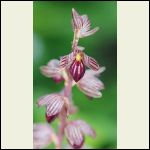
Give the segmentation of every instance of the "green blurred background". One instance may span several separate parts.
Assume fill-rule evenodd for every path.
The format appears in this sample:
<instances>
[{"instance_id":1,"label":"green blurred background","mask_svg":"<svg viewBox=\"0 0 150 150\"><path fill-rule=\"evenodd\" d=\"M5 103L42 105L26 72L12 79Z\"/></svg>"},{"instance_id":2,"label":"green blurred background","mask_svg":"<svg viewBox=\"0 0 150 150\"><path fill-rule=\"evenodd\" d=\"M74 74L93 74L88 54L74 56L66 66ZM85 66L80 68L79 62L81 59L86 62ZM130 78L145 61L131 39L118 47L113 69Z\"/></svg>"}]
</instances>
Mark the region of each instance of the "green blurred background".
<instances>
[{"instance_id":1,"label":"green blurred background","mask_svg":"<svg viewBox=\"0 0 150 150\"><path fill-rule=\"evenodd\" d=\"M74 8L81 14L87 14L92 24L92 28L99 26L100 28L99 32L89 37L84 38L79 40L79 45L85 47L85 53L93 57L98 61L101 66L106 66L106 71L101 75L100 79L104 82L105 86L105 90L102 91L103 97L99 99L94 99L91 101L82 93L81 93L77 87L73 87L73 98L75 105L77 105L79 109L78 113L70 117L70 119L82 119L89 123L96 131L97 135L96 139L86 137L85 144L89 147L95 149L99 148L104 149L116 149L117 141L117 2L115 1L75 2L42 2L38 1L34 3L33 23L34 25L34 70L34 83L33 87L34 93L34 104L33 109L34 119L34 123L45 122L45 108L38 108L36 105L38 98L46 94L55 92L59 92L63 86L63 82L57 85L52 79L44 77L40 72L39 67L42 65L46 65L50 59L59 59L59 57L65 55L69 53L71 49L71 42L73 38L73 35L71 23L71 9ZM51 124L56 130L58 120L56 120ZM53 148L53 145L51 145L46 148ZM64 140L64 148L66 145L66 140Z\"/></svg>"}]
</instances>

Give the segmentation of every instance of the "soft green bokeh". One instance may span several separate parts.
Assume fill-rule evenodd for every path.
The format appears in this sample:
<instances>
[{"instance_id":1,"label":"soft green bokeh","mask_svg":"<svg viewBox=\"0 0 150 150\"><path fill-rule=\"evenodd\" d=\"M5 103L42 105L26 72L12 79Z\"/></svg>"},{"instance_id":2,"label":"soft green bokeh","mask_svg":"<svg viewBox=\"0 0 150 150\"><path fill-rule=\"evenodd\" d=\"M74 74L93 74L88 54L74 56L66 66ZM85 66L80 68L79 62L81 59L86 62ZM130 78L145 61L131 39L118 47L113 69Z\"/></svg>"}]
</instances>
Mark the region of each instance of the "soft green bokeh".
<instances>
[{"instance_id":1,"label":"soft green bokeh","mask_svg":"<svg viewBox=\"0 0 150 150\"><path fill-rule=\"evenodd\" d=\"M104 82L105 86L105 90L102 91L103 97L99 99L94 99L91 101L82 93L81 93L77 87L73 87L73 97L74 103L79 107L79 112L73 116L69 117L72 119L82 119L89 123L96 131L97 135L95 139L89 138L91 137L86 137L85 144L92 148L116 149L117 139L117 79L117 21L117 6L116 1L112 1L90 2L34 2L34 86L34 105L33 109L34 117L34 123L45 122L45 108L37 108L36 103L38 98L46 94L54 92L59 92L63 86L63 83L57 84L51 79L45 77L40 73L39 68L41 65L45 65L49 60L55 58L59 59L59 57L65 55L69 53L71 49L71 43L73 35L71 24L71 9L74 8L81 14L87 14L92 24L92 28L97 26L101 27L98 33L80 40L79 45L83 46L86 48L84 52L93 57L98 61L101 66L106 66L106 71L101 75L100 79ZM57 124L58 120L55 120L52 124L53 127L57 129ZM64 145L66 145L66 141L64 139ZM51 146L47 148L54 148Z\"/></svg>"}]
</instances>

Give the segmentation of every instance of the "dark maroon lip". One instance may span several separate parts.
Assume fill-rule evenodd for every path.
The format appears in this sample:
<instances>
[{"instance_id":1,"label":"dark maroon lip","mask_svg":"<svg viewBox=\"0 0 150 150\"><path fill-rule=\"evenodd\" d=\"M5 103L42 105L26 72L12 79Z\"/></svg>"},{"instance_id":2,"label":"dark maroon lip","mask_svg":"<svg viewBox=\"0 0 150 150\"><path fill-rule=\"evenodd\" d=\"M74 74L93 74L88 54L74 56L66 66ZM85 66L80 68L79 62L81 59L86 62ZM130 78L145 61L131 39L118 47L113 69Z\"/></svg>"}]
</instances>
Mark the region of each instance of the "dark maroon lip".
<instances>
[{"instance_id":1,"label":"dark maroon lip","mask_svg":"<svg viewBox=\"0 0 150 150\"><path fill-rule=\"evenodd\" d=\"M69 71L70 69L70 74L71 74L75 82L78 82L84 75L85 71L85 67L81 59L81 61L76 61L75 59L71 65Z\"/></svg>"}]
</instances>

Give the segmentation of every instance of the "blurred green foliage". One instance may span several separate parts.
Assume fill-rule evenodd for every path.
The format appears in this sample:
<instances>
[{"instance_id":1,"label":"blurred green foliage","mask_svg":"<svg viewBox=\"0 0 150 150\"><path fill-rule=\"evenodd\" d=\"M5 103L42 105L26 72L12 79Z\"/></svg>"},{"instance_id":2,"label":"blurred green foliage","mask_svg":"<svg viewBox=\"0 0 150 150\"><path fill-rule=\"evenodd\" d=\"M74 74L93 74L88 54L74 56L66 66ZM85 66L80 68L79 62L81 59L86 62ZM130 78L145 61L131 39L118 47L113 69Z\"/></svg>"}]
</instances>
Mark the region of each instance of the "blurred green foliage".
<instances>
[{"instance_id":1,"label":"blurred green foliage","mask_svg":"<svg viewBox=\"0 0 150 150\"><path fill-rule=\"evenodd\" d=\"M70 117L70 119L82 119L89 123L96 131L97 136L94 140L86 136L86 145L92 148L111 149L116 149L117 141L117 1L96 1L76 2L72 1L68 2L67 1L63 2L47 2L49 1L42 2L38 1L34 3L34 15L33 19L34 28L33 26L34 32L34 82L33 86L34 90L34 104L33 106L34 122L45 122L45 108L37 108L36 103L38 98L46 94L54 92L59 92L63 86L63 83L57 84L51 79L44 77L40 72L39 67L46 64L49 60L54 58L59 59L59 57L65 55L69 53L71 49L71 42L73 38L73 35L71 23L71 9L74 8L81 14L87 14L92 24L92 28L99 26L100 28L99 32L89 37L80 40L79 45L86 47L84 52L93 57L98 61L101 66L106 66L106 71L101 75L100 79L104 82L105 86L105 90L102 91L103 97L99 99L88 100L88 98L82 93L81 93L77 87L73 87L73 98L75 105L77 105L79 109L78 113ZM55 120L52 124L53 128L57 128L57 124L58 120ZM53 144L52 146L47 148L53 148ZM64 141L65 146L66 145L66 141Z\"/></svg>"}]
</instances>

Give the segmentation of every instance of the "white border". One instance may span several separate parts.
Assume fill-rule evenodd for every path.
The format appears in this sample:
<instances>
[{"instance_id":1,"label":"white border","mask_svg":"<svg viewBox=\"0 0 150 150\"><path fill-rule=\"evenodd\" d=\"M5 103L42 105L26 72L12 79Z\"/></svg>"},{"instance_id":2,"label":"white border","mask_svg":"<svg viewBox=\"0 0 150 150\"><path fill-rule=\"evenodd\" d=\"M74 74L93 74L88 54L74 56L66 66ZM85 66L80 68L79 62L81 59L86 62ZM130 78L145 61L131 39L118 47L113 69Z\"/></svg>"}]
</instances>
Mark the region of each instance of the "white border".
<instances>
[{"instance_id":1,"label":"white border","mask_svg":"<svg viewBox=\"0 0 150 150\"><path fill-rule=\"evenodd\" d=\"M2 49L1 53L2 53L1 59L2 65L2 79L1 77L2 85L1 89L2 94L1 98L2 108L1 106L2 118L2 148L7 149L11 148L12 149L25 148L27 149L32 148L33 143L32 139L33 129L32 130L33 122L33 68L33 11L33 7L32 2L22 1L21 2L15 1L2 1L1 4L1 13L2 19L1 17L2 24L1 28L2 34Z\"/></svg>"},{"instance_id":2,"label":"white border","mask_svg":"<svg viewBox=\"0 0 150 150\"><path fill-rule=\"evenodd\" d=\"M143 1L122 1L117 3L117 63L117 121L117 149L148 149L149 145L149 140L148 142L149 136L149 117L148 113L149 109L149 65L148 66L149 58L149 2Z\"/></svg>"}]
</instances>

